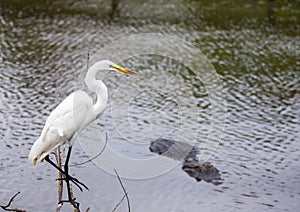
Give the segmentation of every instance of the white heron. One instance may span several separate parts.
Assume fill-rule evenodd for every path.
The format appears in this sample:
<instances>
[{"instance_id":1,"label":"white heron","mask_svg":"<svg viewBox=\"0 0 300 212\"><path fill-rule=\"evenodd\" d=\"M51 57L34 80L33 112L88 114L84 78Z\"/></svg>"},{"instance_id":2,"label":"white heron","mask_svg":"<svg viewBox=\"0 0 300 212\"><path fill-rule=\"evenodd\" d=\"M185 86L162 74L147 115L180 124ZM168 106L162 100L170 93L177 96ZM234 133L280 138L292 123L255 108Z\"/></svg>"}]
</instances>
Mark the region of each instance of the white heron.
<instances>
[{"instance_id":1,"label":"white heron","mask_svg":"<svg viewBox=\"0 0 300 212\"><path fill-rule=\"evenodd\" d=\"M92 98L85 91L79 90L72 93L53 110L47 119L44 127L39 138L35 142L31 148L29 155L29 159L34 166L45 159L49 163L57 169L64 175L68 190L68 199L61 202L71 202L75 207L79 208L79 203L75 202L75 199L71 199L70 186L69 181L72 181L82 191L81 185L88 189L85 185L69 175L68 166L72 146L77 134L81 131L90 123L99 117L103 112L107 104L108 98L107 87L101 80L97 80L96 76L99 71L107 71L114 70L131 75L138 75L133 72L129 71L123 67L119 66L108 60L104 60L96 62L88 70L85 78L85 82L89 90L96 93L97 99L95 105ZM55 163L50 160L49 154L58 147L67 143L69 146L68 152L64 166L64 170L60 169Z\"/></svg>"}]
</instances>

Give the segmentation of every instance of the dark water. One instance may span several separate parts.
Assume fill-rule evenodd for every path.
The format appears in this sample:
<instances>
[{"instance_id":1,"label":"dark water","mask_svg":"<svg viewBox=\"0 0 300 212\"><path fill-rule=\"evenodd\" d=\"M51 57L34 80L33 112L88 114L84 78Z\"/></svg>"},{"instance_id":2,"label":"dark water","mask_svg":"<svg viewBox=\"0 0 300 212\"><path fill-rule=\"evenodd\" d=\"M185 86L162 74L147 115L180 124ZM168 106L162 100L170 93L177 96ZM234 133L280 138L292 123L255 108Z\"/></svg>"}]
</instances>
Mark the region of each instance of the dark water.
<instances>
[{"instance_id":1,"label":"dark water","mask_svg":"<svg viewBox=\"0 0 300 212\"><path fill-rule=\"evenodd\" d=\"M156 5L150 7L158 8L153 14L146 10L147 5L139 5L138 10L131 11L128 4L121 15L113 21L104 12L103 17L78 14L55 13L50 15L46 13L28 14L5 8L5 12L0 18L1 27L0 100L0 204L5 204L14 193L21 190L21 195L14 201L14 205L22 207L30 211L53 211L56 207L56 172L44 162L35 168L26 160L31 146L39 135L47 116L56 105L72 91L81 87L82 70L86 63L86 54L89 49L91 56L105 45L120 38L139 33L161 33L174 35L197 46L214 66L223 84L226 96L227 119L221 142L210 161L219 171L223 180L221 184L216 186L202 181L198 182L183 172L180 165L159 176L142 180L123 179L125 186L129 194L133 211L217 211L221 210L232 211L239 209L246 211L275 209L277 211L295 211L299 208L300 186L300 144L299 140L300 118L299 35L270 27L256 27L252 22L227 28L217 27L188 19L191 14L183 9L180 13L172 14L174 5L170 3L161 8ZM151 140L156 137L147 131L151 124L162 125L169 124L164 136L175 140L183 120L191 133L201 128L196 141L200 144L209 133L211 103L201 80L191 74L187 68L177 62L161 56L144 55L134 57L122 62L122 65L137 71L148 80L127 78L118 74L111 74L104 80L108 87L110 94L109 105L102 117L91 126L81 135L84 141L92 140L99 135L92 129L99 129L108 132L108 144L118 152L132 158L145 159L157 156L149 151L149 143L140 140ZM82 166L72 167L72 172L89 186L90 190L83 193L74 191L83 209L90 205L94 211L111 211L123 195L121 188L115 176L109 174L91 162ZM130 116L112 120L111 109L115 94L117 97L120 81L128 91L141 90L132 103L129 112ZM196 105L199 109L199 116L182 113L177 101L180 96L187 105ZM72 154L72 163L78 163L87 159L78 141ZM161 117L156 111L163 111L164 118L155 119L153 123L150 114L154 112L155 117ZM126 202L120 205L120 211L126 211ZM150 88L154 86L161 88L160 93ZM183 21L178 21L180 15L186 15ZM137 136L136 131L142 131L143 137ZM138 143L127 142L131 139L141 141ZM64 211L68 211L68 206L64 206ZM298 29L291 27L290 32ZM131 130L121 131L124 127Z\"/></svg>"}]
</instances>

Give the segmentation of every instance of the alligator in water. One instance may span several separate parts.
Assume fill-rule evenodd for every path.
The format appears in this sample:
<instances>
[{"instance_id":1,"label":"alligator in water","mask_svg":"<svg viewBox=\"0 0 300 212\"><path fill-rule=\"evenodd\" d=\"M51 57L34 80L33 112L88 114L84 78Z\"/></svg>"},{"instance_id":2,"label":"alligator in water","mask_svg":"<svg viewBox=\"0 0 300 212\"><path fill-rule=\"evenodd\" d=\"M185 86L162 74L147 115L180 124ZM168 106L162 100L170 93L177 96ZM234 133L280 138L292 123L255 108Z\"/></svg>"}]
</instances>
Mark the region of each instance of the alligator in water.
<instances>
[{"instance_id":1,"label":"alligator in water","mask_svg":"<svg viewBox=\"0 0 300 212\"><path fill-rule=\"evenodd\" d=\"M196 147L189 144L177 141L161 138L152 141L149 148L151 152L152 152L178 160L182 160L183 162L182 169L190 176L196 179L198 182L202 180L206 182L216 185L222 184L222 180L219 173L218 169L213 166L210 162L205 161L199 161L197 156L199 151Z\"/></svg>"}]
</instances>

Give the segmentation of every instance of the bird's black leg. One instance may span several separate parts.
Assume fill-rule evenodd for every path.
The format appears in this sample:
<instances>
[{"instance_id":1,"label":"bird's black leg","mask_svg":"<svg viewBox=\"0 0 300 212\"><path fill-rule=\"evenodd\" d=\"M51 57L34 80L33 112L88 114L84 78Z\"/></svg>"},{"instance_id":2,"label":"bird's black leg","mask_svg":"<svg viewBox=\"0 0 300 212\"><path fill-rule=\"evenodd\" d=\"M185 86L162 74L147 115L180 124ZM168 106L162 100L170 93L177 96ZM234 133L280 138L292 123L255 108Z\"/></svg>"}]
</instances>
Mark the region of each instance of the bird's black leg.
<instances>
[{"instance_id":1,"label":"bird's black leg","mask_svg":"<svg viewBox=\"0 0 300 212\"><path fill-rule=\"evenodd\" d=\"M68 165L71 153L72 147L73 146L70 146L68 151L66 160L64 166L64 170L66 175L65 176L65 180L67 185L68 195L68 200L66 201L62 201L59 203L64 202L70 202L75 208L79 209L79 203L75 201L76 199L77 198L72 198L71 191L69 175Z\"/></svg>"},{"instance_id":2,"label":"bird's black leg","mask_svg":"<svg viewBox=\"0 0 300 212\"><path fill-rule=\"evenodd\" d=\"M66 172L64 171L59 167L52 161L50 159L48 154L45 158L45 162L46 161L51 165L57 169L59 171L65 176L67 176ZM83 191L80 185L84 186L88 191L88 188L82 183L75 178L69 175L68 174L68 179L72 181L81 191ZM57 179L60 180L65 180L65 178L61 179Z\"/></svg>"}]
</instances>

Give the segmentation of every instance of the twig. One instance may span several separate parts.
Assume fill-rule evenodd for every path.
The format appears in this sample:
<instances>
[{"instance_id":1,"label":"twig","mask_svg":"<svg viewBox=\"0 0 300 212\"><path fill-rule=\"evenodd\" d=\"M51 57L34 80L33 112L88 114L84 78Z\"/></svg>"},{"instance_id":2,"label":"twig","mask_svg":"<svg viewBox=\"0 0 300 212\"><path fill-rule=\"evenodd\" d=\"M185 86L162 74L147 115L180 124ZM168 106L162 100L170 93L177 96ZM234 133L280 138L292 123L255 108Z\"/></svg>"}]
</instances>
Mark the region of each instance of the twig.
<instances>
[{"instance_id":1,"label":"twig","mask_svg":"<svg viewBox=\"0 0 300 212\"><path fill-rule=\"evenodd\" d=\"M116 210L122 202L126 196L125 194L122 198L116 205L113 209L112 212L115 212Z\"/></svg>"},{"instance_id":2,"label":"twig","mask_svg":"<svg viewBox=\"0 0 300 212\"><path fill-rule=\"evenodd\" d=\"M63 182L62 180L58 180L58 202L62 201L63 186ZM62 160L61 156L62 157L60 149L60 147L58 147L57 150L57 152L55 152L56 162L57 160L57 164L61 169L62 167ZM63 176L61 172L59 170L58 172L58 179L62 179ZM60 212L60 210L62 206L62 204L59 204L57 207L56 212Z\"/></svg>"},{"instance_id":3,"label":"twig","mask_svg":"<svg viewBox=\"0 0 300 212\"><path fill-rule=\"evenodd\" d=\"M89 49L88 49L87 53L87 57L86 66L87 64L86 69L86 73L88 71L89 67L89 58L90 60L89 55L90 57L89 53Z\"/></svg>"},{"instance_id":4,"label":"twig","mask_svg":"<svg viewBox=\"0 0 300 212\"><path fill-rule=\"evenodd\" d=\"M129 199L128 194L120 178L115 168L114 170L120 183L124 193L127 201L128 211L128 212L132 211L130 209L130 203Z\"/></svg>"},{"instance_id":5,"label":"twig","mask_svg":"<svg viewBox=\"0 0 300 212\"><path fill-rule=\"evenodd\" d=\"M55 150L53 153L55 155L58 166L62 169L62 158L64 157L65 147L64 145L63 152L62 150L61 152L59 147L56 152ZM60 201L62 200L63 184L63 180L58 180L58 200ZM71 198L74 199L74 196L72 188L72 184L70 184L70 188ZM62 179L64 175L59 171L58 170L58 174L59 178L57 179ZM60 210L62 206L62 204L59 204L56 209L56 212L60 212ZM77 209L74 205L74 212L79 212L78 207Z\"/></svg>"},{"instance_id":6,"label":"twig","mask_svg":"<svg viewBox=\"0 0 300 212\"><path fill-rule=\"evenodd\" d=\"M1 208L6 211L10 211L21 212L26 212L26 210L15 208L11 208L10 206L14 199L19 193L20 195L20 192L17 192L10 200L7 205L0 205Z\"/></svg>"},{"instance_id":7,"label":"twig","mask_svg":"<svg viewBox=\"0 0 300 212\"><path fill-rule=\"evenodd\" d=\"M79 206L78 208L74 206L74 212L80 212ZM73 194L72 195L73 197Z\"/></svg>"},{"instance_id":8,"label":"twig","mask_svg":"<svg viewBox=\"0 0 300 212\"><path fill-rule=\"evenodd\" d=\"M89 63L90 57L89 50L88 48L87 54L86 67L86 69L85 74L86 74L89 68ZM86 90L87 88L86 84L84 82L83 86L83 90Z\"/></svg>"},{"instance_id":9,"label":"twig","mask_svg":"<svg viewBox=\"0 0 300 212\"><path fill-rule=\"evenodd\" d=\"M73 167L85 164L92 161L93 160L101 155L104 151L106 147L107 143L107 134L106 132L106 137L104 146L99 153L98 153L94 156L88 160L81 163L78 163L70 165L70 167Z\"/></svg>"}]
</instances>

